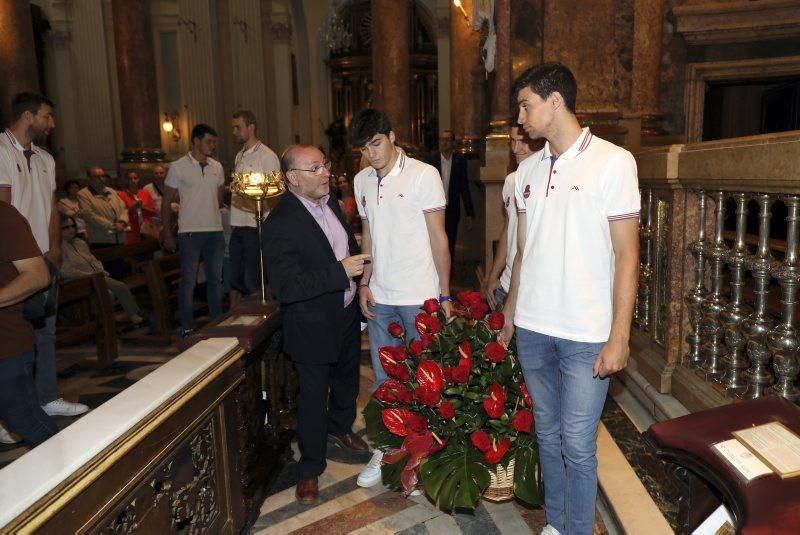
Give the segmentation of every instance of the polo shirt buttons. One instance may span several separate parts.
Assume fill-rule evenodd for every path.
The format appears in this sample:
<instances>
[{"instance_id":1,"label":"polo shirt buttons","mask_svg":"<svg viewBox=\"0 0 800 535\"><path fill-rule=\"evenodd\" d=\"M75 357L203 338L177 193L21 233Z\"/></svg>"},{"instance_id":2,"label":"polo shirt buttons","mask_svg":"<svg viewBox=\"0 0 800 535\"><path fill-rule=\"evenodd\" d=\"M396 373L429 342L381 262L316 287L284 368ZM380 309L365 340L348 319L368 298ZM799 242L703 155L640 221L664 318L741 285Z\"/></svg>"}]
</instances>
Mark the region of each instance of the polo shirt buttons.
<instances>
[{"instance_id":1,"label":"polo shirt buttons","mask_svg":"<svg viewBox=\"0 0 800 535\"><path fill-rule=\"evenodd\" d=\"M551 185L551 189L554 189L556 187L553 185Z\"/></svg>"}]
</instances>

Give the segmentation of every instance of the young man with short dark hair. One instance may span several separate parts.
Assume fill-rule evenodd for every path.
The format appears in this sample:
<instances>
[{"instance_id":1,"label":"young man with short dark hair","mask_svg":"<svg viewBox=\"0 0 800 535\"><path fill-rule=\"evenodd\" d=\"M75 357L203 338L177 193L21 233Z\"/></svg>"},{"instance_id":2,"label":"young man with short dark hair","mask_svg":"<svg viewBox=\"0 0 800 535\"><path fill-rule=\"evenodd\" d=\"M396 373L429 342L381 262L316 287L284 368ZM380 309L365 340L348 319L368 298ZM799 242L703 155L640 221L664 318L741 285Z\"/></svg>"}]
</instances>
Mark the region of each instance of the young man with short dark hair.
<instances>
[{"instance_id":1,"label":"young man with short dark hair","mask_svg":"<svg viewBox=\"0 0 800 535\"><path fill-rule=\"evenodd\" d=\"M168 252L179 251L181 268L179 288L179 311L181 327L181 336L188 336L194 329L194 311L193 306L198 267L202 258L205 263L209 320L222 314L222 271L225 247L220 209L223 202L224 188L224 175L222 165L211 157L215 150L218 136L215 130L204 124L198 124L191 130L191 149L189 153L171 164L164 186L161 215L163 224L162 233L163 248ZM180 194L181 206L179 214L177 244L172 228L173 212L170 205Z\"/></svg>"},{"instance_id":2,"label":"young man with short dark hair","mask_svg":"<svg viewBox=\"0 0 800 535\"><path fill-rule=\"evenodd\" d=\"M515 82L513 90L519 107L518 121L530 137L547 139L544 149L520 164L514 185L518 214L518 248L512 271L511 287L504 310L506 321L502 338L510 340L516 326L518 356L527 386L533 399L537 438L544 482L547 522L543 535L580 535L593 533L597 487L596 439L600 416L609 385L609 376L625 367L629 356L629 337L638 278L639 254L638 220L640 204L635 158L627 151L592 135L588 128L581 128L575 115L577 85L573 74L561 63L546 63L528 70Z\"/></svg>"},{"instance_id":3,"label":"young man with short dark hair","mask_svg":"<svg viewBox=\"0 0 800 535\"><path fill-rule=\"evenodd\" d=\"M372 365L376 376L372 391L388 378L378 358L379 347L398 343L386 332L390 323L396 322L402 325L407 337L416 337L414 318L425 300L439 297L448 316L451 310L449 290L450 256L444 224L445 194L438 172L429 164L410 158L395 147L395 135L387 117L382 111L367 109L358 114L350 125L351 145L358 147L370 165L357 174L354 181L354 191L359 213L364 223L362 227L362 250L372 255L372 263L366 265L359 287L360 306L369 323L369 336ZM367 487L380 483L382 451L377 450L358 479L359 486Z\"/></svg>"}]
</instances>

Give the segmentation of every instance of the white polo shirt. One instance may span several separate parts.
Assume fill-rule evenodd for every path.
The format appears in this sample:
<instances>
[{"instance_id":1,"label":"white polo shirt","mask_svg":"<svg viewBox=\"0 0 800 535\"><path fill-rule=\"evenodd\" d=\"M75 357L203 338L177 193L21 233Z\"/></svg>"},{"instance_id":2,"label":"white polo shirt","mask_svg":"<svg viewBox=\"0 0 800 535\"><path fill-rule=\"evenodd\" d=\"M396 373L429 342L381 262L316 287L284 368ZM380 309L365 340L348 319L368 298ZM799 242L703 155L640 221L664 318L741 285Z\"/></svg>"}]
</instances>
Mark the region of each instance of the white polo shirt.
<instances>
[{"instance_id":1,"label":"white polo shirt","mask_svg":"<svg viewBox=\"0 0 800 535\"><path fill-rule=\"evenodd\" d=\"M544 149L521 163L516 173L515 192L518 211L526 214L526 238L523 252L515 322L519 327L555 337L582 342L598 343L607 341L612 323L612 295L615 261L610 235L610 223L639 216L640 204L636 164L632 155L624 149L592 135L585 127L571 147L558 158L551 155L549 142L545 144Z\"/></svg>"},{"instance_id":2,"label":"white polo shirt","mask_svg":"<svg viewBox=\"0 0 800 535\"><path fill-rule=\"evenodd\" d=\"M280 162L275 152L259 141L249 149L241 149L235 158L235 171L243 173L248 172L256 172L267 173L280 170ZM231 199L230 219L232 227L256 227L255 218L255 201L245 198L233 193ZM269 212L265 211L264 216Z\"/></svg>"},{"instance_id":3,"label":"white polo shirt","mask_svg":"<svg viewBox=\"0 0 800 535\"><path fill-rule=\"evenodd\" d=\"M377 303L391 305L421 305L426 299L439 297L440 288L424 214L445 209L446 199L441 179L434 167L418 160L413 159L398 150L399 154L393 169L384 177L379 178L374 167L368 167L359 172L354 179L354 192L360 216L369 226L372 244L371 250L373 267L369 286Z\"/></svg>"},{"instance_id":4,"label":"white polo shirt","mask_svg":"<svg viewBox=\"0 0 800 535\"><path fill-rule=\"evenodd\" d=\"M0 187L11 187L11 205L15 207L29 223L34 237L40 250L44 253L50 250L49 225L51 216L53 196L56 188L55 165L54 159L49 153L32 143L31 148L30 168L22 146L18 142L8 128L0 136Z\"/></svg>"},{"instance_id":5,"label":"white polo shirt","mask_svg":"<svg viewBox=\"0 0 800 535\"><path fill-rule=\"evenodd\" d=\"M510 286L513 262L517 249L517 224L518 220L515 196L515 184L516 170L507 175L502 190L502 200L507 217L507 252L505 262L505 267L500 277L501 288L508 294ZM536 157L536 154L529 156Z\"/></svg>"},{"instance_id":6,"label":"white polo shirt","mask_svg":"<svg viewBox=\"0 0 800 535\"><path fill-rule=\"evenodd\" d=\"M170 165L165 184L179 191L181 206L179 214L179 228L178 233L223 231L219 205L218 190L224 183L224 175L222 166L219 162L209 157L206 166L202 167L198 161L188 154Z\"/></svg>"}]
</instances>

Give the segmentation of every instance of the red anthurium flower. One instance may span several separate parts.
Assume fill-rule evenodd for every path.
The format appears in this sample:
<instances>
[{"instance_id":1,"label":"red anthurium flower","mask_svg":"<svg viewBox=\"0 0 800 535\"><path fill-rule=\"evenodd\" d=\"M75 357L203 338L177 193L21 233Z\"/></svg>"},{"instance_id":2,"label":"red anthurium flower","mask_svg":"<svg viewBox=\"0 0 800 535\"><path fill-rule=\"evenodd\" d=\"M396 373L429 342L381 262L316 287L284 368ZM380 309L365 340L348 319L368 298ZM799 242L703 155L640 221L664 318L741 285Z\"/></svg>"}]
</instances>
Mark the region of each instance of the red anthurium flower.
<instances>
[{"instance_id":1,"label":"red anthurium flower","mask_svg":"<svg viewBox=\"0 0 800 535\"><path fill-rule=\"evenodd\" d=\"M470 369L466 367L462 366L455 366L451 371L452 378L454 382L461 384L468 383L470 374Z\"/></svg>"},{"instance_id":2,"label":"red anthurium flower","mask_svg":"<svg viewBox=\"0 0 800 535\"><path fill-rule=\"evenodd\" d=\"M491 342L486 345L485 352L487 357L491 362L495 363L499 363L505 358L506 354L506 348L501 344L497 342Z\"/></svg>"},{"instance_id":3,"label":"red anthurium flower","mask_svg":"<svg viewBox=\"0 0 800 535\"><path fill-rule=\"evenodd\" d=\"M431 389L437 392L441 392L445 384L443 370L439 364L430 360L421 360L417 368L416 378L420 385Z\"/></svg>"},{"instance_id":4,"label":"red anthurium flower","mask_svg":"<svg viewBox=\"0 0 800 535\"><path fill-rule=\"evenodd\" d=\"M447 384L453 381L453 379L452 372L453 368L444 366L446 367L443 367L443 372L445 383L446 384Z\"/></svg>"},{"instance_id":5,"label":"red anthurium flower","mask_svg":"<svg viewBox=\"0 0 800 535\"><path fill-rule=\"evenodd\" d=\"M422 416L416 413L412 413L408 420L407 424L409 428L412 432L419 433L424 432L428 430L427 424L427 420Z\"/></svg>"},{"instance_id":6,"label":"red anthurium flower","mask_svg":"<svg viewBox=\"0 0 800 535\"><path fill-rule=\"evenodd\" d=\"M444 449L447 444L449 440L449 438L445 438L443 439L439 439L442 441L440 442L436 440L435 439L431 450L429 454L430 455L437 453L443 449Z\"/></svg>"},{"instance_id":7,"label":"red anthurium flower","mask_svg":"<svg viewBox=\"0 0 800 535\"><path fill-rule=\"evenodd\" d=\"M395 379L388 379L379 386L374 395L376 399L384 403L410 403L412 398L411 393L407 386Z\"/></svg>"},{"instance_id":8,"label":"red anthurium flower","mask_svg":"<svg viewBox=\"0 0 800 535\"><path fill-rule=\"evenodd\" d=\"M503 314L499 312L491 312L487 318L487 322L490 329L497 330L499 331L503 328L505 319Z\"/></svg>"},{"instance_id":9,"label":"red anthurium flower","mask_svg":"<svg viewBox=\"0 0 800 535\"><path fill-rule=\"evenodd\" d=\"M414 415L410 410L398 408L388 408L381 411L381 418L386 428L392 433L399 436L405 436L408 434L407 423Z\"/></svg>"},{"instance_id":10,"label":"red anthurium flower","mask_svg":"<svg viewBox=\"0 0 800 535\"><path fill-rule=\"evenodd\" d=\"M400 338L404 335L404 331L401 325L395 322L391 322L388 327L388 331L394 338Z\"/></svg>"},{"instance_id":11,"label":"red anthurium flower","mask_svg":"<svg viewBox=\"0 0 800 535\"><path fill-rule=\"evenodd\" d=\"M501 417L504 412L505 396L503 389L499 384L493 383L489 388L489 398L485 399L483 402L484 409L489 417L496 419Z\"/></svg>"},{"instance_id":12,"label":"red anthurium flower","mask_svg":"<svg viewBox=\"0 0 800 535\"><path fill-rule=\"evenodd\" d=\"M449 401L445 401L439 406L438 411L441 417L447 420L449 420L455 417L455 410L452 405Z\"/></svg>"},{"instance_id":13,"label":"red anthurium flower","mask_svg":"<svg viewBox=\"0 0 800 535\"><path fill-rule=\"evenodd\" d=\"M425 301L422 306L422 309L429 314L433 314L438 311L440 306L438 299L432 298Z\"/></svg>"},{"instance_id":14,"label":"red anthurium flower","mask_svg":"<svg viewBox=\"0 0 800 535\"><path fill-rule=\"evenodd\" d=\"M496 464L501 460L508 450L511 444L510 438L506 437L500 443L496 443L484 452L484 459L487 464Z\"/></svg>"},{"instance_id":15,"label":"red anthurium flower","mask_svg":"<svg viewBox=\"0 0 800 535\"><path fill-rule=\"evenodd\" d=\"M470 439L473 445L480 451L485 452L492 446L491 440L487 434L483 431L478 430L474 432L470 435Z\"/></svg>"},{"instance_id":16,"label":"red anthurium flower","mask_svg":"<svg viewBox=\"0 0 800 535\"><path fill-rule=\"evenodd\" d=\"M423 333L425 334L420 334L420 341L423 348L423 349L427 349L429 345L433 342L433 336L427 333Z\"/></svg>"},{"instance_id":17,"label":"red anthurium flower","mask_svg":"<svg viewBox=\"0 0 800 535\"><path fill-rule=\"evenodd\" d=\"M424 349L422 342L416 339L409 343L408 351L411 355L415 357L419 357L423 353Z\"/></svg>"},{"instance_id":18,"label":"red anthurium flower","mask_svg":"<svg viewBox=\"0 0 800 535\"><path fill-rule=\"evenodd\" d=\"M486 314L491 310L488 304L482 301L481 302L476 303L470 307L470 317L475 320L483 319Z\"/></svg>"},{"instance_id":19,"label":"red anthurium flower","mask_svg":"<svg viewBox=\"0 0 800 535\"><path fill-rule=\"evenodd\" d=\"M512 420L512 426L516 431L530 433L533 421L533 415L531 411L527 410L518 410Z\"/></svg>"},{"instance_id":20,"label":"red anthurium flower","mask_svg":"<svg viewBox=\"0 0 800 535\"><path fill-rule=\"evenodd\" d=\"M471 346L468 341L464 340L459 346L459 354L462 359L470 359L472 355L472 350Z\"/></svg>"},{"instance_id":21,"label":"red anthurium flower","mask_svg":"<svg viewBox=\"0 0 800 535\"><path fill-rule=\"evenodd\" d=\"M403 362L408 356L402 346L384 346L379 349L379 359L382 365L387 372L389 371L387 366L395 366L395 365Z\"/></svg>"},{"instance_id":22,"label":"red anthurium flower","mask_svg":"<svg viewBox=\"0 0 800 535\"><path fill-rule=\"evenodd\" d=\"M521 392L522 392L525 403L528 407L533 407L533 403L528 389L526 385L524 383L521 387Z\"/></svg>"},{"instance_id":23,"label":"red anthurium flower","mask_svg":"<svg viewBox=\"0 0 800 535\"><path fill-rule=\"evenodd\" d=\"M400 362L399 364L392 366L391 369L387 369L387 375L402 382L407 382L410 378L410 372L408 366Z\"/></svg>"},{"instance_id":24,"label":"red anthurium flower","mask_svg":"<svg viewBox=\"0 0 800 535\"><path fill-rule=\"evenodd\" d=\"M442 328L441 323L437 317L423 313L419 313L415 318L415 325L417 330L421 335L426 334L432 335L441 332Z\"/></svg>"},{"instance_id":25,"label":"red anthurium flower","mask_svg":"<svg viewBox=\"0 0 800 535\"><path fill-rule=\"evenodd\" d=\"M422 404L432 408L436 406L441 400L441 395L439 392L423 386L421 386L414 391L414 398Z\"/></svg>"},{"instance_id":26,"label":"red anthurium flower","mask_svg":"<svg viewBox=\"0 0 800 535\"><path fill-rule=\"evenodd\" d=\"M467 369L467 371L471 371L472 367L472 363L471 360L464 358L460 358L456 366L461 367Z\"/></svg>"}]
</instances>

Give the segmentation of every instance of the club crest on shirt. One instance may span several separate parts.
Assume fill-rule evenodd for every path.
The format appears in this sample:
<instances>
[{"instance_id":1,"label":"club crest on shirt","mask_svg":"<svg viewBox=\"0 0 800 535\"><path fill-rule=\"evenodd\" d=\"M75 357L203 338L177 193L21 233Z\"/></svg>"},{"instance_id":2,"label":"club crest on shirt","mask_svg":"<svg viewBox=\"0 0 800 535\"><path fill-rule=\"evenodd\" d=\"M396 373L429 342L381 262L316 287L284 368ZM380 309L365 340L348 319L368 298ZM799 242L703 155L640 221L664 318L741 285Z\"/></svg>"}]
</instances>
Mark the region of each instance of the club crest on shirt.
<instances>
[{"instance_id":1,"label":"club crest on shirt","mask_svg":"<svg viewBox=\"0 0 800 535\"><path fill-rule=\"evenodd\" d=\"M524 199L528 199L529 198L531 193L530 190L530 184L526 185L524 191L523 190L523 195Z\"/></svg>"},{"instance_id":2,"label":"club crest on shirt","mask_svg":"<svg viewBox=\"0 0 800 535\"><path fill-rule=\"evenodd\" d=\"M365 195L362 195L361 202L362 206L365 207L366 207L366 199Z\"/></svg>"},{"instance_id":3,"label":"club crest on shirt","mask_svg":"<svg viewBox=\"0 0 800 535\"><path fill-rule=\"evenodd\" d=\"M576 185L574 185L571 189L576 191L580 191L579 187Z\"/></svg>"}]
</instances>

